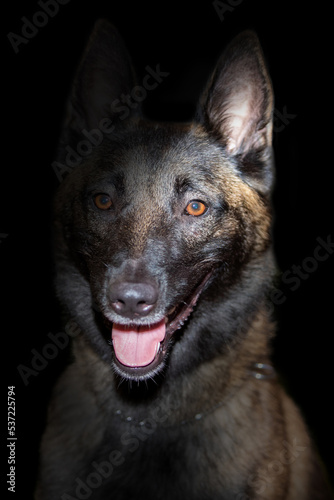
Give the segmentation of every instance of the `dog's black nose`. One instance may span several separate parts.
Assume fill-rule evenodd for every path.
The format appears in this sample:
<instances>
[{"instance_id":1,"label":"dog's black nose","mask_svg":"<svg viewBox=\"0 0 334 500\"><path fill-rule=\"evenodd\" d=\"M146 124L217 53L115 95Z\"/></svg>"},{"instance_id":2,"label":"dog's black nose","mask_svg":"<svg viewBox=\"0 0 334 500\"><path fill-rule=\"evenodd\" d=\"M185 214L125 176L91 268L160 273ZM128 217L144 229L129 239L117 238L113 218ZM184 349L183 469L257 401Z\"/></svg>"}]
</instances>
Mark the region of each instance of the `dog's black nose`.
<instances>
[{"instance_id":1,"label":"dog's black nose","mask_svg":"<svg viewBox=\"0 0 334 500\"><path fill-rule=\"evenodd\" d=\"M149 314L155 306L158 298L158 291L157 286L150 283L136 283L122 282L112 286L109 297L110 298L111 306L116 313L125 317L132 319L145 316Z\"/></svg>"}]
</instances>

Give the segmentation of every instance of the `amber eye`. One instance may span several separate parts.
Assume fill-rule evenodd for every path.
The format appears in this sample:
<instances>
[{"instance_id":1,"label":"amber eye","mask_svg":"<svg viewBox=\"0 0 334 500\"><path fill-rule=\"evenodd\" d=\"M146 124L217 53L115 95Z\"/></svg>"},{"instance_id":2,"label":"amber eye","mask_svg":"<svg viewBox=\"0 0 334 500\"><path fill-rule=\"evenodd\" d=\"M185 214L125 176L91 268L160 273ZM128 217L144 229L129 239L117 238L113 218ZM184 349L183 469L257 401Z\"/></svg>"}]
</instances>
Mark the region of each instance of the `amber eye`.
<instances>
[{"instance_id":1,"label":"amber eye","mask_svg":"<svg viewBox=\"0 0 334 500\"><path fill-rule=\"evenodd\" d=\"M102 193L98 193L100 194L95 195L93 199L96 206L98 208L101 210L107 210L111 208L112 204L112 203L111 199L109 195Z\"/></svg>"},{"instance_id":2,"label":"amber eye","mask_svg":"<svg viewBox=\"0 0 334 500\"><path fill-rule=\"evenodd\" d=\"M186 214L188 215L195 216L199 216L203 215L206 211L207 210L207 206L202 202L197 200L193 200L187 205L186 210Z\"/></svg>"}]
</instances>

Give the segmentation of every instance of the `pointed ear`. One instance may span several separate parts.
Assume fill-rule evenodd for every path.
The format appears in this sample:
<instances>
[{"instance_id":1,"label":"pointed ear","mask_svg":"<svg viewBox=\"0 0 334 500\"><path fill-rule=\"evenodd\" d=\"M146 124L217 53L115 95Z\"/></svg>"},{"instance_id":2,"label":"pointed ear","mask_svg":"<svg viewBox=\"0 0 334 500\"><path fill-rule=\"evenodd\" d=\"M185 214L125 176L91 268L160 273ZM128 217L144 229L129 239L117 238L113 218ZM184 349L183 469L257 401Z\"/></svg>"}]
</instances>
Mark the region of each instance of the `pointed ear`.
<instances>
[{"instance_id":1,"label":"pointed ear","mask_svg":"<svg viewBox=\"0 0 334 500\"><path fill-rule=\"evenodd\" d=\"M257 185L261 175L261 164L268 175L268 165L271 154L273 107L273 93L271 83L265 65L261 48L256 34L250 31L242 33L233 40L220 58L207 88L201 100L199 115L204 127L223 144L228 155L236 157L245 174L250 178L255 174ZM266 184L271 183L271 179L266 178Z\"/></svg>"},{"instance_id":2,"label":"pointed ear","mask_svg":"<svg viewBox=\"0 0 334 500\"><path fill-rule=\"evenodd\" d=\"M120 98L122 94L129 94L135 85L135 76L127 50L119 34L114 26L106 20L98 20L95 25L76 73L68 106L65 126L71 130L78 133L85 128L89 130L98 126L100 120L104 118L112 118L115 113L112 108L113 101Z\"/></svg>"}]
</instances>

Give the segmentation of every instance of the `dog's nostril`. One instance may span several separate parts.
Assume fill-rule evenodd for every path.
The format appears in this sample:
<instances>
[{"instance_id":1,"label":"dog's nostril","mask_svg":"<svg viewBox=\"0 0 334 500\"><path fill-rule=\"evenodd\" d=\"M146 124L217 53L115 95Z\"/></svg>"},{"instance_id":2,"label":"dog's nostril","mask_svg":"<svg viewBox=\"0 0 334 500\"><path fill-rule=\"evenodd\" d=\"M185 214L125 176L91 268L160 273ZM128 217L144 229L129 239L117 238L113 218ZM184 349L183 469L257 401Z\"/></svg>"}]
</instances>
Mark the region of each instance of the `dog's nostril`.
<instances>
[{"instance_id":1,"label":"dog's nostril","mask_svg":"<svg viewBox=\"0 0 334 500\"><path fill-rule=\"evenodd\" d=\"M116 312L121 313L122 309L124 309L125 305L125 303L124 302L120 300L116 300L116 301L111 302L111 305Z\"/></svg>"},{"instance_id":2,"label":"dog's nostril","mask_svg":"<svg viewBox=\"0 0 334 500\"><path fill-rule=\"evenodd\" d=\"M150 313L155 306L158 296L158 290L156 284L146 283L133 283L124 282L113 285L109 295L111 306L115 312L126 317L134 319L136 317L144 316Z\"/></svg>"}]
</instances>

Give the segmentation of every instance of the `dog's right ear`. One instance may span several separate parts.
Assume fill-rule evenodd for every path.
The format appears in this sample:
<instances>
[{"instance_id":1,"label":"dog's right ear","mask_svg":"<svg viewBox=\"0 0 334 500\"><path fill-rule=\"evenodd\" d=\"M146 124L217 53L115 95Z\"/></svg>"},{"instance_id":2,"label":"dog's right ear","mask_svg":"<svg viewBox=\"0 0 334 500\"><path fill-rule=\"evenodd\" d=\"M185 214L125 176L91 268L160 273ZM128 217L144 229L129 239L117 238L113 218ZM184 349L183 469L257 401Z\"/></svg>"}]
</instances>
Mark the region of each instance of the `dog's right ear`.
<instances>
[{"instance_id":1,"label":"dog's right ear","mask_svg":"<svg viewBox=\"0 0 334 500\"><path fill-rule=\"evenodd\" d=\"M226 153L238 162L239 171L250 184L263 192L268 192L272 184L272 158L273 94L271 82L267 71L259 41L255 33L251 31L246 31L237 36L228 46L219 60L215 70L200 103L199 112L199 119L208 131L212 135L224 146Z\"/></svg>"},{"instance_id":2,"label":"dog's right ear","mask_svg":"<svg viewBox=\"0 0 334 500\"><path fill-rule=\"evenodd\" d=\"M97 20L76 73L73 84L65 119L65 130L66 140L70 142L71 136L81 134L83 129L89 130L97 128L102 119L117 119L112 108L112 103L123 95L129 94L135 85L135 76L128 52L122 39L115 27L106 20Z\"/></svg>"}]
</instances>

